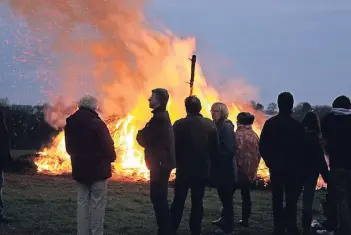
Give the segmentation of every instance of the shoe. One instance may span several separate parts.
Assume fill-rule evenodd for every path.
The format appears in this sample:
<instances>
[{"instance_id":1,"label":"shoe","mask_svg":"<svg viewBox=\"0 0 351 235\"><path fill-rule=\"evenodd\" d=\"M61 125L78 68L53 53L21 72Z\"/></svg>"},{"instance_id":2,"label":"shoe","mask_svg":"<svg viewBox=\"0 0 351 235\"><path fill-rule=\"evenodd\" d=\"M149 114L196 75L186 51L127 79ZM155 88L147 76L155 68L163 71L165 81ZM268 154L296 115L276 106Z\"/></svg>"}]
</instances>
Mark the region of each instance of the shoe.
<instances>
[{"instance_id":1,"label":"shoe","mask_svg":"<svg viewBox=\"0 0 351 235\"><path fill-rule=\"evenodd\" d=\"M219 219L212 221L212 224L218 226L220 226L224 223L224 219L225 218L221 217Z\"/></svg>"},{"instance_id":2,"label":"shoe","mask_svg":"<svg viewBox=\"0 0 351 235\"><path fill-rule=\"evenodd\" d=\"M239 220L239 224L244 227L249 227L249 224L247 220Z\"/></svg>"},{"instance_id":3,"label":"shoe","mask_svg":"<svg viewBox=\"0 0 351 235\"><path fill-rule=\"evenodd\" d=\"M316 234L321 235L334 235L334 231L322 230L318 230L317 229Z\"/></svg>"},{"instance_id":4,"label":"shoe","mask_svg":"<svg viewBox=\"0 0 351 235\"><path fill-rule=\"evenodd\" d=\"M218 229L216 230L211 234L216 235L234 235L234 231L227 233L222 230L222 229Z\"/></svg>"}]
</instances>

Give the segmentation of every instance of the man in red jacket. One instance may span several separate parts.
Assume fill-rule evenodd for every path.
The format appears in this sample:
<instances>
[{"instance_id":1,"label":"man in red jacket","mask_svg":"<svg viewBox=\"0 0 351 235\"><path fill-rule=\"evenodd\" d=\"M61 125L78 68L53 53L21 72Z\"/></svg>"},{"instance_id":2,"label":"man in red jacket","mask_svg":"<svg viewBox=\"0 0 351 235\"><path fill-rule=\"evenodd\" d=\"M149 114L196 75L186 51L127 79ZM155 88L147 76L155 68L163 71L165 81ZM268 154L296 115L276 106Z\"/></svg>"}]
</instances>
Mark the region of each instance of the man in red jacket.
<instances>
[{"instance_id":1,"label":"man in red jacket","mask_svg":"<svg viewBox=\"0 0 351 235\"><path fill-rule=\"evenodd\" d=\"M77 213L77 225L78 235L99 235L103 234L103 228L105 212L107 188L107 181L112 175L111 163L115 161L116 157L113 140L105 123L100 118L97 112L97 101L94 97L86 96L80 100L78 105L79 109L74 114L67 118L65 129L65 136L66 150L71 157L72 171L73 179L77 181L78 194L77 199L78 206Z\"/></svg>"}]
</instances>

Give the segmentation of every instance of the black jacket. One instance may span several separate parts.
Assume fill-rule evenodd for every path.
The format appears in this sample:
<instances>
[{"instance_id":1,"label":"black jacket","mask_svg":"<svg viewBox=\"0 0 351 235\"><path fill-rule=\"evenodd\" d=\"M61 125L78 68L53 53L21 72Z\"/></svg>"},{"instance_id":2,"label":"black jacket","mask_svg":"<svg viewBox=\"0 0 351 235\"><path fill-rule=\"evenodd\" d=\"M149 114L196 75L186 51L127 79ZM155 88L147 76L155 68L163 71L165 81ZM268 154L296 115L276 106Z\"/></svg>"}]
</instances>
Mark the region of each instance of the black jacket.
<instances>
[{"instance_id":1,"label":"black jacket","mask_svg":"<svg viewBox=\"0 0 351 235\"><path fill-rule=\"evenodd\" d=\"M309 130L306 130L304 134L303 157L301 162L302 168L305 173L310 174L318 173L322 175L323 179L327 182L328 180L328 176L329 172L324 153L322 146L322 142L320 136L317 132Z\"/></svg>"},{"instance_id":2,"label":"black jacket","mask_svg":"<svg viewBox=\"0 0 351 235\"><path fill-rule=\"evenodd\" d=\"M10 153L10 148L9 137L6 125L5 124L2 113L0 111L0 171L1 171L11 163L12 159Z\"/></svg>"},{"instance_id":3,"label":"black jacket","mask_svg":"<svg viewBox=\"0 0 351 235\"><path fill-rule=\"evenodd\" d=\"M277 170L285 170L291 169L296 170L299 166L302 156L303 152L304 126L296 120L289 114L285 114L279 113L279 114L267 120L262 130L259 145L260 153L266 164L270 169Z\"/></svg>"},{"instance_id":4,"label":"black jacket","mask_svg":"<svg viewBox=\"0 0 351 235\"><path fill-rule=\"evenodd\" d=\"M229 120L225 120L216 123L219 139L219 150L217 156L212 163L211 179L214 186L219 186L225 184L233 184L237 182L237 166L235 157L236 149L236 141L233 123Z\"/></svg>"},{"instance_id":5,"label":"black jacket","mask_svg":"<svg viewBox=\"0 0 351 235\"><path fill-rule=\"evenodd\" d=\"M149 170L159 170L160 167L169 171L175 168L175 153L174 136L173 129L168 112L164 108L160 107L153 110L153 116L143 129L139 130L136 138L138 143L144 148L146 165Z\"/></svg>"},{"instance_id":6,"label":"black jacket","mask_svg":"<svg viewBox=\"0 0 351 235\"><path fill-rule=\"evenodd\" d=\"M173 127L175 138L176 162L176 172L177 178L188 179L207 179L210 174L210 162L217 156L218 146L218 135L216 126L212 120L205 118L200 114L196 115L190 115L175 122Z\"/></svg>"},{"instance_id":7,"label":"black jacket","mask_svg":"<svg viewBox=\"0 0 351 235\"><path fill-rule=\"evenodd\" d=\"M116 160L116 155L113 140L105 123L100 118L97 113L89 109L82 108L66 119L65 134L66 151L71 157L73 179L79 182L86 183L91 183L110 178L112 175L111 163Z\"/></svg>"},{"instance_id":8,"label":"black jacket","mask_svg":"<svg viewBox=\"0 0 351 235\"><path fill-rule=\"evenodd\" d=\"M329 156L330 166L331 169L342 169L351 170L351 110L347 111L347 109L345 114L336 112L332 112L326 115L323 119L321 123L322 134L325 141L326 149Z\"/></svg>"}]
</instances>

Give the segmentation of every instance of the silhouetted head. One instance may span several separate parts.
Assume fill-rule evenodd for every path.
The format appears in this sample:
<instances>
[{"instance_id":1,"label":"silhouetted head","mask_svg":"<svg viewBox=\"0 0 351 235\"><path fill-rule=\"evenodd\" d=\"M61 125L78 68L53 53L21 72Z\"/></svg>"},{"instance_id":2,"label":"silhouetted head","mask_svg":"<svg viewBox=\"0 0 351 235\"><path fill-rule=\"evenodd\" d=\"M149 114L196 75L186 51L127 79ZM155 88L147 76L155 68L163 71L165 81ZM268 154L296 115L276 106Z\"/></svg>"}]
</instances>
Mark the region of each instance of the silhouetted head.
<instances>
[{"instance_id":1,"label":"silhouetted head","mask_svg":"<svg viewBox=\"0 0 351 235\"><path fill-rule=\"evenodd\" d=\"M185 99L185 106L187 114L199 114L202 108L201 103L201 101L195 96L190 96Z\"/></svg>"},{"instance_id":2,"label":"silhouetted head","mask_svg":"<svg viewBox=\"0 0 351 235\"><path fill-rule=\"evenodd\" d=\"M78 103L78 108L85 108L95 111L97 111L98 107L98 102L96 98L92 96L88 95L84 96L83 96Z\"/></svg>"},{"instance_id":3,"label":"silhouetted head","mask_svg":"<svg viewBox=\"0 0 351 235\"><path fill-rule=\"evenodd\" d=\"M224 120L228 118L229 114L229 111L227 107L224 103L218 102L217 102L213 104L211 108L212 119L216 122L220 120Z\"/></svg>"},{"instance_id":4,"label":"silhouetted head","mask_svg":"<svg viewBox=\"0 0 351 235\"><path fill-rule=\"evenodd\" d=\"M282 113L291 113L293 108L294 103L294 99L292 94L288 92L282 92L284 93L280 93L278 97L278 101L279 112Z\"/></svg>"},{"instance_id":5,"label":"silhouetted head","mask_svg":"<svg viewBox=\"0 0 351 235\"><path fill-rule=\"evenodd\" d=\"M248 112L242 112L238 114L237 119L237 123L243 125L252 125L254 123L255 117L256 116L254 116Z\"/></svg>"},{"instance_id":6,"label":"silhouetted head","mask_svg":"<svg viewBox=\"0 0 351 235\"><path fill-rule=\"evenodd\" d=\"M333 101L332 108L334 108L351 109L351 102L349 97L343 95L338 97Z\"/></svg>"},{"instance_id":7,"label":"silhouetted head","mask_svg":"<svg viewBox=\"0 0 351 235\"><path fill-rule=\"evenodd\" d=\"M313 112L307 112L302 121L302 123L305 128L305 129L318 132L319 134L320 132L320 123L319 118L317 114Z\"/></svg>"},{"instance_id":8,"label":"silhouetted head","mask_svg":"<svg viewBox=\"0 0 351 235\"><path fill-rule=\"evenodd\" d=\"M165 110L169 99L169 95L167 90L162 88L157 88L152 90L152 93L148 101L149 101L149 106L151 109L155 109L161 106L161 108L162 106Z\"/></svg>"}]
</instances>

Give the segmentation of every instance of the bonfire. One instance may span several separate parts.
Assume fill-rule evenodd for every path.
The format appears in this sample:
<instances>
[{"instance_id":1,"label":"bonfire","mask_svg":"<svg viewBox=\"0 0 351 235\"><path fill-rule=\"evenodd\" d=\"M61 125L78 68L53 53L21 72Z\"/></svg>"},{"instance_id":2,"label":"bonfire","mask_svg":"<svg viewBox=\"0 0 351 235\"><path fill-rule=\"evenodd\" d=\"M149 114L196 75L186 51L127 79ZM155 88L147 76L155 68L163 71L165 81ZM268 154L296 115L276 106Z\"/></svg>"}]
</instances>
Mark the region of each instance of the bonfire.
<instances>
[{"instance_id":1,"label":"bonfire","mask_svg":"<svg viewBox=\"0 0 351 235\"><path fill-rule=\"evenodd\" d=\"M137 181L136 180L149 180L149 174L144 161L143 150L135 141L137 131L142 128L151 116L147 101L151 90L156 87L166 88L170 94L168 109L172 122L185 116L184 99L189 95L188 82L191 69L188 59L194 54L196 46L195 38L184 38L176 36L162 25L156 30L153 23L148 20L144 13L147 2L140 0L99 1L95 0L33 0L29 1L19 0L8 0L13 10L12 16L21 20L21 29L14 41L23 53L16 57L19 62L24 63L34 62L38 76L36 80L42 83L42 92L49 95L52 100L52 105L56 103L58 95L64 97L63 105L53 105L54 109L48 109L46 113L46 121L53 126L62 128L68 115L72 113L65 104L70 104L88 91L98 98L101 103L102 117L108 121L108 126L114 141L116 150L118 154L117 159L113 164L113 179ZM256 117L254 129L259 136L265 119L263 114L252 109L247 100L252 98L251 94L256 93L253 87L238 79L226 79L219 90L209 84L203 73L200 58L197 62L193 94L199 97L202 103L204 117L210 117L210 106L218 100L226 103L230 111L229 119L234 121L240 111L251 111ZM69 155L65 152L64 132L60 132L48 146L41 151L35 161L39 172L54 175L69 174L71 170ZM258 172L258 177L267 183L269 179L269 171L262 160ZM210 80L219 82L219 75Z\"/></svg>"}]
</instances>

